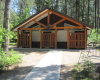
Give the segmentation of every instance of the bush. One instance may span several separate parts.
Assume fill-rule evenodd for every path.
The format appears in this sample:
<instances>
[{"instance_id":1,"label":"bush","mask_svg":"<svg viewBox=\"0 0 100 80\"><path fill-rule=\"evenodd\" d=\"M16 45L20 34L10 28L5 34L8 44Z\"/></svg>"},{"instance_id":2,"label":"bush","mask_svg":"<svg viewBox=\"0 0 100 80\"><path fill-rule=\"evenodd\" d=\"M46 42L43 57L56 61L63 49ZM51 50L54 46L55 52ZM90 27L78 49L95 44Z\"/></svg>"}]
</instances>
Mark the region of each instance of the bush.
<instances>
[{"instance_id":1,"label":"bush","mask_svg":"<svg viewBox=\"0 0 100 80\"><path fill-rule=\"evenodd\" d=\"M96 42L96 43L100 42L100 30L99 28L97 33L96 30L97 29L92 29L91 34L88 35L88 43L92 42Z\"/></svg>"},{"instance_id":2,"label":"bush","mask_svg":"<svg viewBox=\"0 0 100 80\"><path fill-rule=\"evenodd\" d=\"M95 65L91 62L93 61L89 61L91 60L87 57L85 56L82 57L83 61L82 59L83 63L79 64L76 64L74 67L72 75L73 79L74 80L97 80L98 76L96 72L96 70Z\"/></svg>"},{"instance_id":3,"label":"bush","mask_svg":"<svg viewBox=\"0 0 100 80\"><path fill-rule=\"evenodd\" d=\"M0 64L0 72L2 70L4 66Z\"/></svg>"},{"instance_id":4,"label":"bush","mask_svg":"<svg viewBox=\"0 0 100 80\"><path fill-rule=\"evenodd\" d=\"M17 54L19 53L13 50L12 49L9 53L9 57L8 55L7 57L4 51L1 51L0 56L0 70L4 69L2 68L7 68L12 65L15 64L22 62L21 61L22 55L21 54Z\"/></svg>"}]
</instances>

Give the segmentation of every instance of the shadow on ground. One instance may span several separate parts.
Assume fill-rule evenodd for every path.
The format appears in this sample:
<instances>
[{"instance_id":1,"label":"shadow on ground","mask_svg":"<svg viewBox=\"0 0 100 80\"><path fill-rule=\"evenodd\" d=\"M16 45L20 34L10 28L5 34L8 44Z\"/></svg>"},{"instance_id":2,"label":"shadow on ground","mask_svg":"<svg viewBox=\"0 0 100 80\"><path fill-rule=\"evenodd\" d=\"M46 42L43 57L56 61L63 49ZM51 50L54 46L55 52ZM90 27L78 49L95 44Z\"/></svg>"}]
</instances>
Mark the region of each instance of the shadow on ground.
<instances>
[{"instance_id":1,"label":"shadow on ground","mask_svg":"<svg viewBox=\"0 0 100 80\"><path fill-rule=\"evenodd\" d=\"M31 71L33 67L32 66L28 66L26 67L21 67L19 68L17 67L12 70L2 71L0 74L0 80L23 80L27 74Z\"/></svg>"},{"instance_id":2,"label":"shadow on ground","mask_svg":"<svg viewBox=\"0 0 100 80\"><path fill-rule=\"evenodd\" d=\"M29 75L31 76L35 76L35 78L40 77L44 78L42 79L45 80L43 79L48 80L56 80L56 77L54 76L59 76L58 73L59 69L59 65L54 66L56 65L53 65L45 67L39 68L41 67L35 67L34 70L32 70L34 68L31 66L23 67L19 68L17 67L13 69L15 70L10 70L1 72L0 75L0 80L23 80L28 74L31 70L33 71L31 72L35 75ZM71 68L70 67L62 65L62 68L66 69L65 68L67 69L63 72L61 72L60 76L61 76L60 80L69 80L67 78L70 76L71 72L72 71L67 71ZM39 71L39 73L36 72ZM45 76L46 75L48 76Z\"/></svg>"},{"instance_id":3,"label":"shadow on ground","mask_svg":"<svg viewBox=\"0 0 100 80\"><path fill-rule=\"evenodd\" d=\"M24 54L34 53L35 52L37 54L44 54L48 52L49 50L44 51L46 50L43 51L42 49L42 51L40 50L28 49L15 49L15 51L19 51L17 52Z\"/></svg>"},{"instance_id":4,"label":"shadow on ground","mask_svg":"<svg viewBox=\"0 0 100 80\"><path fill-rule=\"evenodd\" d=\"M71 66L61 65L61 71L60 76L60 80L72 80L71 73L72 75L72 67L74 66Z\"/></svg>"}]
</instances>

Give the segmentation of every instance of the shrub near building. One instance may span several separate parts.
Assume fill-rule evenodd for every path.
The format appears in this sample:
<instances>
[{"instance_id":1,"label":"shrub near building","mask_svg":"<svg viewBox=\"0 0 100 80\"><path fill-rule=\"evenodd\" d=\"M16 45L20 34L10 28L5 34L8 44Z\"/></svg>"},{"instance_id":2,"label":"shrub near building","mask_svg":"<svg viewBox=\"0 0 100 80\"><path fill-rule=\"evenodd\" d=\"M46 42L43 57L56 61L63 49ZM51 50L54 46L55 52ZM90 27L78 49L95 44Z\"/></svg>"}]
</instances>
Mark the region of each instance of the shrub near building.
<instances>
[{"instance_id":1,"label":"shrub near building","mask_svg":"<svg viewBox=\"0 0 100 80\"><path fill-rule=\"evenodd\" d=\"M89 58L84 55L82 57L82 62L80 64L76 64L74 67L72 75L73 79L74 80L98 80L99 75L96 73L96 67L95 66L90 59L91 58Z\"/></svg>"},{"instance_id":2,"label":"shrub near building","mask_svg":"<svg viewBox=\"0 0 100 80\"><path fill-rule=\"evenodd\" d=\"M2 51L0 54L0 71L4 70L2 69L7 69L9 66L20 63L22 60L21 61L22 55L21 54L17 54L19 53L13 50L12 50L10 51L9 52L9 56L6 56L5 52Z\"/></svg>"}]
</instances>

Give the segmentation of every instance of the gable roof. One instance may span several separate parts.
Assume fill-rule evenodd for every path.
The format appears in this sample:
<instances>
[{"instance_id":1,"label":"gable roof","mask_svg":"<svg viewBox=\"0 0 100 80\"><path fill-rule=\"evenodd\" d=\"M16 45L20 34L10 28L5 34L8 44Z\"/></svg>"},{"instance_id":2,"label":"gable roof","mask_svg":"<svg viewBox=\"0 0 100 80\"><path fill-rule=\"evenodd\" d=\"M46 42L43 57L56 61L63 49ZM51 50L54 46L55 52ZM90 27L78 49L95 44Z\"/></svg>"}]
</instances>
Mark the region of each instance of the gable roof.
<instances>
[{"instance_id":1,"label":"gable roof","mask_svg":"<svg viewBox=\"0 0 100 80\"><path fill-rule=\"evenodd\" d=\"M69 15L66 15L53 9L48 8L44 8L44 9L31 16L27 19L22 22L10 30L15 31L22 26L28 25L28 24L32 22L33 18L34 20L35 18L43 13L44 13L49 10L52 12L55 12L53 13L58 14L62 16L63 17L67 18L67 20L74 22L78 23L76 24L81 24L83 26L87 27L88 29L92 29L92 27L91 26L80 21L68 16ZM35 22L34 21L34 23L35 23Z\"/></svg>"}]
</instances>

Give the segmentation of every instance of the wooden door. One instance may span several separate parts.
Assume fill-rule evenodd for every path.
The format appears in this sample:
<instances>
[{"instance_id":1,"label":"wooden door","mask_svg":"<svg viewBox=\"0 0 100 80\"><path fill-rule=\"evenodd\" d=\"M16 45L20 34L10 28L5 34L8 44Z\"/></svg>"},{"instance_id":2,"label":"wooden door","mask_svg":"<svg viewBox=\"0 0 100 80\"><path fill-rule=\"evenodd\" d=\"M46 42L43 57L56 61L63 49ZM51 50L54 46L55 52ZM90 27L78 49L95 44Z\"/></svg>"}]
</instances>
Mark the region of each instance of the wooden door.
<instances>
[{"instance_id":1,"label":"wooden door","mask_svg":"<svg viewBox=\"0 0 100 80\"><path fill-rule=\"evenodd\" d=\"M69 42L70 42L69 48L85 48L85 33L83 32L79 32L77 33L70 33L69 37L70 36Z\"/></svg>"},{"instance_id":2,"label":"wooden door","mask_svg":"<svg viewBox=\"0 0 100 80\"><path fill-rule=\"evenodd\" d=\"M30 35L28 34L23 33L25 34L19 34L19 42L18 43L19 47L30 47L29 43L30 39L29 41L30 37Z\"/></svg>"},{"instance_id":3,"label":"wooden door","mask_svg":"<svg viewBox=\"0 0 100 80\"><path fill-rule=\"evenodd\" d=\"M42 47L48 47L52 48L55 47L55 33L42 33Z\"/></svg>"}]
</instances>

